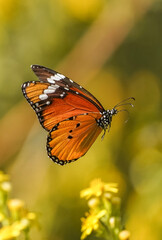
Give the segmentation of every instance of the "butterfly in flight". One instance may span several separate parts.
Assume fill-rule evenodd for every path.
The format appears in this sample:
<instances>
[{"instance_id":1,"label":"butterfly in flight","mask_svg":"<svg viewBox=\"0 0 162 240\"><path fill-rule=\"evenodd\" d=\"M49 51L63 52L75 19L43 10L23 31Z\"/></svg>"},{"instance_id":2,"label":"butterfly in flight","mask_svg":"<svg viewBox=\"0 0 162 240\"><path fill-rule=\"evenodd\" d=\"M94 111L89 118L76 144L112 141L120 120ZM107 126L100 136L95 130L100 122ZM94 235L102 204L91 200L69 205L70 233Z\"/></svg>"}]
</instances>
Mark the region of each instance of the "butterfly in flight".
<instances>
[{"instance_id":1,"label":"butterfly in flight","mask_svg":"<svg viewBox=\"0 0 162 240\"><path fill-rule=\"evenodd\" d=\"M122 110L118 110L117 108L124 105L134 105L128 100L134 100L134 97L127 98L115 106L110 110L105 110L101 104L92 94L69 78L55 71L45 67L37 65L32 65L31 68L39 79L39 81L31 81L25 82L22 86L22 90L23 94L36 113L40 123L44 129L48 131L47 146L46 144L48 156L56 163L62 165L72 162L83 156L88 150L94 142L103 129L105 133L111 126L112 117ZM127 111L125 108L123 111Z\"/></svg>"}]
</instances>

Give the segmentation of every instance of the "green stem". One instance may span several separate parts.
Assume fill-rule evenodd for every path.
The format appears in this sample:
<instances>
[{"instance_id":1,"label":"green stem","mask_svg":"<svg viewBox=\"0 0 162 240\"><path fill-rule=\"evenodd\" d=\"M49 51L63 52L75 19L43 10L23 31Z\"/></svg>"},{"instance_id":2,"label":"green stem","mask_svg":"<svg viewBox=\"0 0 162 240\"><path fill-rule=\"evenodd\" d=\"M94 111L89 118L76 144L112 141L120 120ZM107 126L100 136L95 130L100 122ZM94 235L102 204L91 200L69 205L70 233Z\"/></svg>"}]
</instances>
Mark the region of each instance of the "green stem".
<instances>
[{"instance_id":1,"label":"green stem","mask_svg":"<svg viewBox=\"0 0 162 240\"><path fill-rule=\"evenodd\" d=\"M29 231L27 230L25 231L24 232L25 240L30 240L29 235Z\"/></svg>"},{"instance_id":2,"label":"green stem","mask_svg":"<svg viewBox=\"0 0 162 240\"><path fill-rule=\"evenodd\" d=\"M111 236L111 235L110 231L108 227L105 223L100 220L99 220L101 224L104 228L106 233L106 239L109 240L114 240L110 238Z\"/></svg>"}]
</instances>

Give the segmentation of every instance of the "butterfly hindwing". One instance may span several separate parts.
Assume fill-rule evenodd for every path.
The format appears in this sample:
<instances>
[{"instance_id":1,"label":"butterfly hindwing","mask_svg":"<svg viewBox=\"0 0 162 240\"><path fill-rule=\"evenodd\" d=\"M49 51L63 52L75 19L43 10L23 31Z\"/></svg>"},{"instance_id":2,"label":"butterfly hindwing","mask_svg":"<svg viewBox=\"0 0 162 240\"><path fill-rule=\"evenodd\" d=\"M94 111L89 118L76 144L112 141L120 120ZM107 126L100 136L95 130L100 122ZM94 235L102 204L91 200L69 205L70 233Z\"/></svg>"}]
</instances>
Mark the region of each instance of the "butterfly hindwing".
<instances>
[{"instance_id":1,"label":"butterfly hindwing","mask_svg":"<svg viewBox=\"0 0 162 240\"><path fill-rule=\"evenodd\" d=\"M61 122L55 125L49 133L47 140L47 148L48 156L55 162L61 165L74 161L83 156L88 150L101 132L102 128L98 127L97 122L96 120L100 118L102 114L98 113L87 113L85 116L85 114L72 117Z\"/></svg>"}]
</instances>

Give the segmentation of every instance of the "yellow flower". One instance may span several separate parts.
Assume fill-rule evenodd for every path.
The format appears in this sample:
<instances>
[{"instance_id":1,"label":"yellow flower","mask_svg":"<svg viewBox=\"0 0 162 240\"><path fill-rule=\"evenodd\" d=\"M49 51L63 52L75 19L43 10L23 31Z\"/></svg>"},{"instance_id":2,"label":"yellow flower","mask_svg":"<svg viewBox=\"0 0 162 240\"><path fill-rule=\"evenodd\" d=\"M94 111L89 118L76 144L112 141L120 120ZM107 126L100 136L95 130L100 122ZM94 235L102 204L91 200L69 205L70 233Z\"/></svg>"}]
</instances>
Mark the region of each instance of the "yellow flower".
<instances>
[{"instance_id":1,"label":"yellow flower","mask_svg":"<svg viewBox=\"0 0 162 240\"><path fill-rule=\"evenodd\" d=\"M23 201L19 199L9 199L7 204L8 206L8 208L10 212L10 214L12 221L18 220L26 216L27 212L28 212L25 206L25 205L24 201Z\"/></svg>"},{"instance_id":2,"label":"yellow flower","mask_svg":"<svg viewBox=\"0 0 162 240\"><path fill-rule=\"evenodd\" d=\"M24 218L19 221L16 221L12 224L8 226L5 226L0 229L0 240L7 240L15 238L19 236L23 230L27 229L30 225L30 223L28 219Z\"/></svg>"},{"instance_id":3,"label":"yellow flower","mask_svg":"<svg viewBox=\"0 0 162 240\"><path fill-rule=\"evenodd\" d=\"M1 206L0 217L0 240L5 240L16 239L20 237L21 233L25 234L27 236L28 232L29 232L31 227L36 223L36 215L34 212L30 212L26 209L25 202L19 199L8 199L8 193L11 189L11 185L9 181L9 176L1 171L0 172L0 185L1 201L3 200L2 197L6 200L3 202L4 206ZM5 214L2 213L4 212Z\"/></svg>"},{"instance_id":4,"label":"yellow flower","mask_svg":"<svg viewBox=\"0 0 162 240\"><path fill-rule=\"evenodd\" d=\"M12 225L8 226L6 226L0 229L0 240L7 240L15 238L19 236L20 235L20 231L17 229Z\"/></svg>"},{"instance_id":5,"label":"yellow flower","mask_svg":"<svg viewBox=\"0 0 162 240\"><path fill-rule=\"evenodd\" d=\"M18 230L21 231L26 229L30 226L30 222L27 218L23 218L19 221L17 221L13 223L13 227Z\"/></svg>"},{"instance_id":6,"label":"yellow flower","mask_svg":"<svg viewBox=\"0 0 162 240\"><path fill-rule=\"evenodd\" d=\"M80 196L83 198L89 199L90 198L96 196L94 197L99 197L105 193L108 192L116 193L118 192L117 185L116 183L105 183L100 180L102 179L97 179L93 180L90 184L90 188L85 189L81 191Z\"/></svg>"},{"instance_id":7,"label":"yellow flower","mask_svg":"<svg viewBox=\"0 0 162 240\"><path fill-rule=\"evenodd\" d=\"M96 213L95 213L91 211L90 213L86 213L86 218L81 218L82 224L82 226L81 231L83 232L81 236L81 239L85 239L88 235L90 235L93 230L96 231L98 229L99 225L99 220L106 214L106 210L101 210L100 212Z\"/></svg>"}]
</instances>

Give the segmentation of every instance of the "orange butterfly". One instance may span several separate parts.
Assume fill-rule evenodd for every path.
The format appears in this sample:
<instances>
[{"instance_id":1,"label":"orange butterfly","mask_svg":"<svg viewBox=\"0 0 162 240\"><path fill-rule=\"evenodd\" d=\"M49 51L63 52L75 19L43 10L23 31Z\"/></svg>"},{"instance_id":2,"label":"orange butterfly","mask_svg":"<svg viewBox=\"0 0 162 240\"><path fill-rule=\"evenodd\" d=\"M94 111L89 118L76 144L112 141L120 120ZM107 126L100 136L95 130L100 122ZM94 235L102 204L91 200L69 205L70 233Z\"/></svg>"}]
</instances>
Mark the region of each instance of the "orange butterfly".
<instances>
[{"instance_id":1,"label":"orange butterfly","mask_svg":"<svg viewBox=\"0 0 162 240\"><path fill-rule=\"evenodd\" d=\"M88 150L94 142L100 133L104 130L104 135L107 128L111 126L112 116L119 112L116 108L123 105L129 105L134 106L129 102L125 102L128 100L134 100L133 96L124 100L118 104L111 110L105 110L98 100L89 92L85 89L67 77L55 71L39 65L31 65L32 69L39 79L39 81L33 81L25 82L22 86L22 90L23 94L32 107L34 109L43 128L49 132L47 139L47 152L49 157L56 163L63 165L74 161L83 156ZM124 108L123 111L127 111Z\"/></svg>"}]
</instances>

